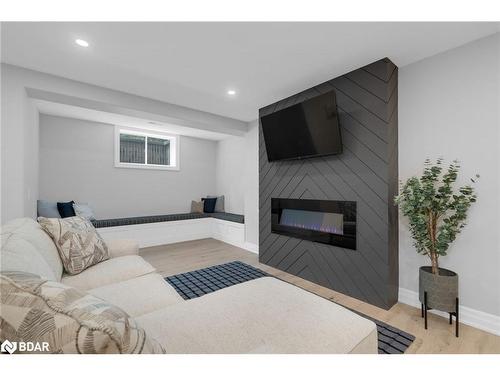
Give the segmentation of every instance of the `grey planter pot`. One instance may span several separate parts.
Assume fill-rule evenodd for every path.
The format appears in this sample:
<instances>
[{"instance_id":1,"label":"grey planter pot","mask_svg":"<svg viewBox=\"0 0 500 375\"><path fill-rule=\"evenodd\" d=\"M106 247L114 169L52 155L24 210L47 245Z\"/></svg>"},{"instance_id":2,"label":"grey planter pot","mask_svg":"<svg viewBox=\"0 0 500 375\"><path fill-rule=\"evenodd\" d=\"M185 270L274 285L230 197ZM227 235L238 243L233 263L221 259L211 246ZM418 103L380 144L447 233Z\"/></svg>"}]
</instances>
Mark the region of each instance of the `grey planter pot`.
<instances>
[{"instance_id":1,"label":"grey planter pot","mask_svg":"<svg viewBox=\"0 0 500 375\"><path fill-rule=\"evenodd\" d=\"M428 266L422 266L419 271L419 299L422 304L424 304L424 292L427 292L427 307L429 308L447 312L455 312L456 308L456 299L458 296L458 274L452 271L443 268L439 268L439 274L437 275L432 274L432 267Z\"/></svg>"}]
</instances>

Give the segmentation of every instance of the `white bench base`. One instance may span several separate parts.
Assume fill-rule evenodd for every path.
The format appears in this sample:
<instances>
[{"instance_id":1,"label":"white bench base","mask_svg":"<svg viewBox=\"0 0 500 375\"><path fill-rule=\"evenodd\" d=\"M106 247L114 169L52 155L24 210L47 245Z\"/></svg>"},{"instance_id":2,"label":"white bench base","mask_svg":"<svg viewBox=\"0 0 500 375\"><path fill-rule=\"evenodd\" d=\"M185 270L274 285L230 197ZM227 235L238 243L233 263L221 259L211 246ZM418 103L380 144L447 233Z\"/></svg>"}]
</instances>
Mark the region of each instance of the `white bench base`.
<instances>
[{"instance_id":1,"label":"white bench base","mask_svg":"<svg viewBox=\"0 0 500 375\"><path fill-rule=\"evenodd\" d=\"M195 219L171 221L142 224L97 228L97 230L104 240L125 239L131 239L138 243L140 248L174 243L207 238L213 238L256 253L258 252L256 245L245 242L245 224L212 218L202 218L200 219Z\"/></svg>"}]
</instances>

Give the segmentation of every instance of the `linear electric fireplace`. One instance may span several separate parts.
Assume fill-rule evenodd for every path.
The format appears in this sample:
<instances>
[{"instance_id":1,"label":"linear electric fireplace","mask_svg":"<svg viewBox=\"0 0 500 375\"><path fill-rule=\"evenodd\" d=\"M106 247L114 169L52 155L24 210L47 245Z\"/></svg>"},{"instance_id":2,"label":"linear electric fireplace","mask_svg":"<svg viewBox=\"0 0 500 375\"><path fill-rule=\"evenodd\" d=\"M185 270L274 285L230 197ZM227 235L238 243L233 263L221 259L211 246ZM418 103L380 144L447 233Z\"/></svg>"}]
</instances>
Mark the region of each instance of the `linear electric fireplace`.
<instances>
[{"instance_id":1,"label":"linear electric fireplace","mask_svg":"<svg viewBox=\"0 0 500 375\"><path fill-rule=\"evenodd\" d=\"M290 199L272 198L271 203L271 232L312 241L324 243L336 246L356 250L356 202L352 201L313 200L299 199Z\"/></svg>"}]
</instances>

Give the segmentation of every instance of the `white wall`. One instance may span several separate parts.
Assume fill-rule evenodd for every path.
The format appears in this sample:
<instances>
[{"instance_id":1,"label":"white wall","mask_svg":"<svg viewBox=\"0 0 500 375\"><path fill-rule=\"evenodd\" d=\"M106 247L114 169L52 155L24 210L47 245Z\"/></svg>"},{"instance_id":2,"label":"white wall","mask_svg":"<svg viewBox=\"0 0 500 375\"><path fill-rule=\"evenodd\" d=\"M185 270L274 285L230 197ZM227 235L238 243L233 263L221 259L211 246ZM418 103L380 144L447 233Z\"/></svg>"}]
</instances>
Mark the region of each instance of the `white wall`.
<instances>
[{"instance_id":1,"label":"white wall","mask_svg":"<svg viewBox=\"0 0 500 375\"><path fill-rule=\"evenodd\" d=\"M179 125L231 134L243 134L246 129L246 124L239 121L179 106L75 81L2 63L1 68L1 92L2 96L1 109L1 222L19 217L36 215L36 202L38 190L38 115L32 101L27 94L27 88L40 90L74 99L78 103L88 101L98 105L101 110L109 110L117 113L149 116L144 118L161 121L168 119Z\"/></svg>"},{"instance_id":2,"label":"white wall","mask_svg":"<svg viewBox=\"0 0 500 375\"><path fill-rule=\"evenodd\" d=\"M38 132L37 126L38 120L38 113L22 86L18 84L18 77L8 74L2 64L1 79L1 131L2 135L1 152L1 220L23 216L32 216L34 204L36 200L38 175L37 176Z\"/></svg>"},{"instance_id":3,"label":"white wall","mask_svg":"<svg viewBox=\"0 0 500 375\"><path fill-rule=\"evenodd\" d=\"M245 215L245 228L246 232L245 237L246 242L252 244L254 249L257 249L258 243L258 139L258 121L249 123L248 130L244 137L231 137L218 142L217 154L216 181L216 185L217 195L225 195L225 208L227 212L237 213Z\"/></svg>"},{"instance_id":4,"label":"white wall","mask_svg":"<svg viewBox=\"0 0 500 375\"><path fill-rule=\"evenodd\" d=\"M67 201L72 200L89 203L94 210L97 218L109 218L189 212L191 200L197 200L206 195L215 193L215 159L217 142L184 136L180 136L180 170L176 171L118 168L114 167L114 126L112 125L67 118L44 115L40 115L39 198L53 201Z\"/></svg>"},{"instance_id":5,"label":"white wall","mask_svg":"<svg viewBox=\"0 0 500 375\"><path fill-rule=\"evenodd\" d=\"M440 258L440 266L458 272L459 276L461 304L476 310L500 316L500 253L499 238L500 222L499 218L500 198L499 116L500 100L500 33L403 67L399 71L399 176L402 181L421 172L425 158L434 159L441 156L448 160L459 159L462 163L459 183L464 184L477 173L481 175L477 188L478 202L471 208L467 225L450 248L448 256ZM416 253L405 219L401 217L399 234L400 254L400 287L414 292L418 292L418 267L430 264L427 258Z\"/></svg>"},{"instance_id":6,"label":"white wall","mask_svg":"<svg viewBox=\"0 0 500 375\"><path fill-rule=\"evenodd\" d=\"M23 216L36 217L36 201L39 197L38 192L42 189L43 198L56 197L46 187L39 189L39 124L38 113L33 101L27 94L27 89L44 90L44 92L53 93L75 98L81 98L80 102L90 101L100 104L101 109L109 108L117 112L124 111L127 115L132 109L135 113L150 114L153 119L159 116L175 117L183 125L215 130L229 134L245 134L241 137L231 137L227 142L221 142L221 150L215 166L226 165L221 155L227 155L229 161L231 157L239 158L240 162L230 164L229 173L219 173L214 189L220 194L227 195L227 211L245 214L247 231L246 240L257 246L258 240L258 143L256 124L248 126L249 132L245 133L242 127L243 122L230 119L133 95L75 81L2 63L1 68L1 193L0 222ZM223 181L230 181L229 186L237 180L239 184L236 189L226 186ZM245 152L232 146L231 141L239 142ZM102 212L103 216L115 211L111 209ZM194 184L200 184L198 179ZM100 209L96 206L99 215Z\"/></svg>"},{"instance_id":7,"label":"white wall","mask_svg":"<svg viewBox=\"0 0 500 375\"><path fill-rule=\"evenodd\" d=\"M248 132L245 137L245 178L246 182L245 187L244 205L246 238L246 242L254 244L258 250L259 238L259 144L258 127L259 125L258 120L249 123Z\"/></svg>"},{"instance_id":8,"label":"white wall","mask_svg":"<svg viewBox=\"0 0 500 375\"><path fill-rule=\"evenodd\" d=\"M234 213L244 214L245 177L245 137L229 137L229 138L218 142L216 162L216 187L217 195L225 195L225 211Z\"/></svg>"}]
</instances>

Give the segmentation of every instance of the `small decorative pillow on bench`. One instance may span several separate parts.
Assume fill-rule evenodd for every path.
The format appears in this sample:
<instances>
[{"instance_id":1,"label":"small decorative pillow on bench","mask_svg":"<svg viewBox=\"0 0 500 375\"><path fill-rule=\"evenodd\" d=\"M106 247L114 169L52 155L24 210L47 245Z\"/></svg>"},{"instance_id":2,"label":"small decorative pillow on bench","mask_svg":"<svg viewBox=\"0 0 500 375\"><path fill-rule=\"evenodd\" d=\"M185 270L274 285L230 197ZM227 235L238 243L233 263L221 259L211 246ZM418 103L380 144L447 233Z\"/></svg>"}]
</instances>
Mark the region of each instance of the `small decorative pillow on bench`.
<instances>
[{"instance_id":1,"label":"small decorative pillow on bench","mask_svg":"<svg viewBox=\"0 0 500 375\"><path fill-rule=\"evenodd\" d=\"M192 201L191 204L191 213L203 213L204 204L203 201Z\"/></svg>"},{"instance_id":2,"label":"small decorative pillow on bench","mask_svg":"<svg viewBox=\"0 0 500 375\"><path fill-rule=\"evenodd\" d=\"M216 198L216 204L215 202L214 212L220 213L224 213L225 211L225 207L224 202L225 200L224 195L218 196L214 196L208 195L207 198Z\"/></svg>"},{"instance_id":3,"label":"small decorative pillow on bench","mask_svg":"<svg viewBox=\"0 0 500 375\"><path fill-rule=\"evenodd\" d=\"M57 282L45 280L36 275L22 272L1 272L0 277L0 293L2 299L0 341L39 343L41 351L36 352L84 354L101 354L105 353L126 354L156 354L164 353L164 349L155 341L148 338L145 331L121 309L98 298Z\"/></svg>"},{"instance_id":4,"label":"small decorative pillow on bench","mask_svg":"<svg viewBox=\"0 0 500 375\"><path fill-rule=\"evenodd\" d=\"M57 248L65 270L68 274L73 275L78 274L87 268L102 261L109 259L108 249L107 246L90 221L78 216L60 219L39 217L38 221L43 229L53 240Z\"/></svg>"},{"instance_id":5,"label":"small decorative pillow on bench","mask_svg":"<svg viewBox=\"0 0 500 375\"><path fill-rule=\"evenodd\" d=\"M203 210L204 213L214 213L217 198L201 198L202 201L204 205Z\"/></svg>"},{"instance_id":6,"label":"small decorative pillow on bench","mask_svg":"<svg viewBox=\"0 0 500 375\"><path fill-rule=\"evenodd\" d=\"M96 219L93 211L89 205L85 203L75 203L73 204L73 208L74 210L76 215L84 218L91 221Z\"/></svg>"}]
</instances>

